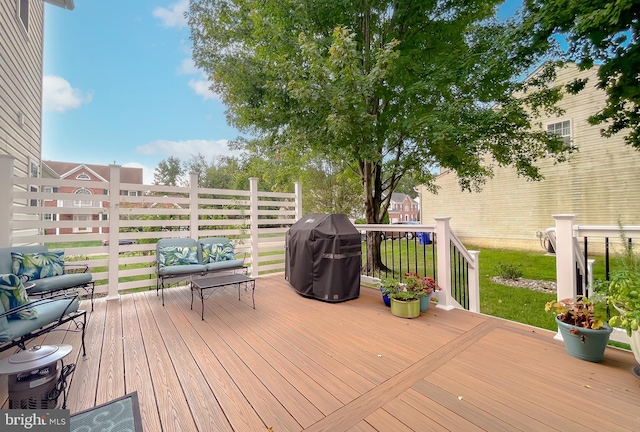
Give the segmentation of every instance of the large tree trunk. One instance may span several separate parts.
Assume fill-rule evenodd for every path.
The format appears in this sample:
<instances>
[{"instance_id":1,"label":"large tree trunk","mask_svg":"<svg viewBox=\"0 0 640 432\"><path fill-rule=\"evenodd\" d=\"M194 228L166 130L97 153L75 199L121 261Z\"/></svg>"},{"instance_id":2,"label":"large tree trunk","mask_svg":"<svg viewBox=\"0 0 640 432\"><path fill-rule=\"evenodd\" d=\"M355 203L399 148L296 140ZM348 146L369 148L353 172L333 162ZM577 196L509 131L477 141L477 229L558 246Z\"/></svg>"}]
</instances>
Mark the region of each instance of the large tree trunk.
<instances>
[{"instance_id":1,"label":"large tree trunk","mask_svg":"<svg viewBox=\"0 0 640 432\"><path fill-rule=\"evenodd\" d=\"M365 216L367 224L381 224L387 209L382 208L382 187L381 166L368 162L361 163L362 171L362 178L365 197ZM374 275L383 271L389 271L382 259L380 248L381 246L381 236L379 232L367 232L367 257L366 272Z\"/></svg>"}]
</instances>

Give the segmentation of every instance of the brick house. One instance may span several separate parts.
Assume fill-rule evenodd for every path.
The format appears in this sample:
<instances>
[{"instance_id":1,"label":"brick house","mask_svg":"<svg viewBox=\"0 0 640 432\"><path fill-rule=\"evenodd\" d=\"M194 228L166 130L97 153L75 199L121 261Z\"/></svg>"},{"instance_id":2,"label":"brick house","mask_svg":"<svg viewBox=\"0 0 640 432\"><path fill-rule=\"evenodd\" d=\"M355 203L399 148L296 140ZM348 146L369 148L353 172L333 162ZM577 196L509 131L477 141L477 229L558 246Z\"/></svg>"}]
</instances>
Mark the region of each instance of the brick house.
<instances>
[{"instance_id":1,"label":"brick house","mask_svg":"<svg viewBox=\"0 0 640 432\"><path fill-rule=\"evenodd\" d=\"M391 196L390 206L388 211L390 223L413 221L419 221L419 203L404 193L398 193L394 192Z\"/></svg>"},{"instance_id":2,"label":"brick house","mask_svg":"<svg viewBox=\"0 0 640 432\"><path fill-rule=\"evenodd\" d=\"M78 226L71 228L45 228L45 234L96 233L108 233L108 227L82 227L82 221L99 220L101 216L105 221L108 217L108 212L95 211L95 207L108 208L110 204L106 201L93 201L89 199L91 195L108 195L108 189L87 183L87 187L81 186L69 186L57 188L44 188L43 192L55 193L78 194L78 199L73 201L51 200L45 200L43 204L46 207L56 207L60 206L92 209L85 214L78 213L70 214L43 214L43 220L73 220L79 222ZM42 177L91 182L101 182L108 183L110 179L110 167L105 165L81 164L70 162L42 161ZM121 183L143 184L143 172L141 168L120 167ZM141 191L134 191L120 190L120 196L139 196Z\"/></svg>"}]
</instances>

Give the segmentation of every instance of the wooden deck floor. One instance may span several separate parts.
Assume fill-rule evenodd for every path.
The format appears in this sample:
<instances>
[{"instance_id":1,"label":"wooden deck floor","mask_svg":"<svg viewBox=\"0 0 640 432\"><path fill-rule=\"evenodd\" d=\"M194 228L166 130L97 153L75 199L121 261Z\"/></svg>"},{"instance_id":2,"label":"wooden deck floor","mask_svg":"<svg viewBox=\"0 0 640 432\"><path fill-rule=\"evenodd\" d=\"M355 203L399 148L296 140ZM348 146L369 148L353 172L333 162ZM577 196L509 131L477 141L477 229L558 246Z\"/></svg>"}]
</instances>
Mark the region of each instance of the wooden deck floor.
<instances>
[{"instance_id":1,"label":"wooden deck floor","mask_svg":"<svg viewBox=\"0 0 640 432\"><path fill-rule=\"evenodd\" d=\"M205 303L205 321L201 321L199 307L190 311L190 289L182 287L165 290L166 306L162 306L154 291L121 296L121 301L97 300L87 328L87 357L80 356L78 334L53 332L39 343L72 343L74 350L68 359L78 364L70 385L68 406L73 414L137 390L145 431L416 431L640 431L640 381L629 372L635 362L631 353L609 348L601 365L577 360L567 354L562 343L551 339L554 333L463 311L444 312L432 307L418 319L406 320L391 316L376 290L363 288L359 299L334 305L307 299L294 292L280 275L258 279L256 286L256 310L252 309L248 293L239 302L233 289L215 293ZM0 398L7 409L7 376L0 377Z\"/></svg>"}]
</instances>

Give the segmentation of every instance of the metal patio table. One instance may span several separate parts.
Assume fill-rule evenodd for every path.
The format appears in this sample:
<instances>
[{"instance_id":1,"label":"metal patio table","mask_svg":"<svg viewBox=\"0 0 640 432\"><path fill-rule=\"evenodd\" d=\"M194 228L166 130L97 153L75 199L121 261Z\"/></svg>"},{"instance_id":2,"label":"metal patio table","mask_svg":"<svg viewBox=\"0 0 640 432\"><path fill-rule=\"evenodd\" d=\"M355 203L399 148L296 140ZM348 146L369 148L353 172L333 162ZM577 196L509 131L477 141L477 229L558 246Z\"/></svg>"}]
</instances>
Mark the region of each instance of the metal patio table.
<instances>
[{"instance_id":1,"label":"metal patio table","mask_svg":"<svg viewBox=\"0 0 640 432\"><path fill-rule=\"evenodd\" d=\"M195 279L191 280L191 310L193 310L194 291L197 291L201 300L201 317L204 321L204 300L209 298L216 290L223 289L228 286L238 285L238 300L240 300L241 288L245 288L245 290L251 290L251 296L253 305L253 309L255 309L255 279L242 274L231 274L233 275L218 276ZM205 293L206 289L210 291L205 299Z\"/></svg>"}]
</instances>

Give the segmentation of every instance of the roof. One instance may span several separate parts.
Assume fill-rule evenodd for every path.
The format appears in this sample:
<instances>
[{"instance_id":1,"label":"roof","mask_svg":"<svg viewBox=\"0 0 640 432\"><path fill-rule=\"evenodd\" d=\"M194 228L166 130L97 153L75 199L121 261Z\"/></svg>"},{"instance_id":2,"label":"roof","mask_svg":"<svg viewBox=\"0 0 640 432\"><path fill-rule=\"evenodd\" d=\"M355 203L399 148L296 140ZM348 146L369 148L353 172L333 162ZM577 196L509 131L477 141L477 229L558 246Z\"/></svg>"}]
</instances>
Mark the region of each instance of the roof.
<instances>
[{"instance_id":1,"label":"roof","mask_svg":"<svg viewBox=\"0 0 640 432\"><path fill-rule=\"evenodd\" d=\"M403 193L393 192L391 196L391 202L396 202L400 203L404 202L407 198L412 201L414 201L412 198L407 195Z\"/></svg>"},{"instance_id":2,"label":"roof","mask_svg":"<svg viewBox=\"0 0 640 432\"><path fill-rule=\"evenodd\" d=\"M43 0L47 3L57 6L61 7L64 9L73 10L74 8L74 0Z\"/></svg>"},{"instance_id":3,"label":"roof","mask_svg":"<svg viewBox=\"0 0 640 432\"><path fill-rule=\"evenodd\" d=\"M71 162L49 161L43 161L43 166L47 167L52 171L56 173L60 178L64 178L77 171L85 170L91 172L103 180L108 182L110 179L110 166L78 163ZM120 179L121 183L143 184L143 172L142 168L120 167Z\"/></svg>"}]
</instances>

